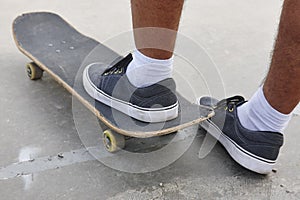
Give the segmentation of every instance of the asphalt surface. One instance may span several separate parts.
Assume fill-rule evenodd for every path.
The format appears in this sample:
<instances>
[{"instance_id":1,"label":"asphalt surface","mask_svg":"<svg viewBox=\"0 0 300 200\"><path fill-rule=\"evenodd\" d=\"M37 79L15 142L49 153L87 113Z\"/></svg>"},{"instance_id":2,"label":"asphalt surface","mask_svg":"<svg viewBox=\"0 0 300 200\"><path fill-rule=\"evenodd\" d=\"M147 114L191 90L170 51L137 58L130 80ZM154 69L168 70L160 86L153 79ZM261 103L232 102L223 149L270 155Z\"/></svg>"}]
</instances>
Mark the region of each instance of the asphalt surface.
<instances>
[{"instance_id":1,"label":"asphalt surface","mask_svg":"<svg viewBox=\"0 0 300 200\"><path fill-rule=\"evenodd\" d=\"M131 36L130 2L117 0L93 0L89 1L65 0L42 1L38 0L1 0L0 13L0 59L1 63L0 84L0 128L0 199L218 199L300 199L300 153L298 149L300 139L299 128L299 115L294 115L285 133L285 143L274 171L266 176L258 175L244 169L232 160L221 145L217 143L196 126L181 132L171 145L165 145L174 137L158 138L149 141L131 140L127 150L135 153L124 153L128 161L124 159L122 152L114 155L105 152L101 146L100 131L91 124L94 119L89 112L83 110L79 116L74 111L79 106L69 93L46 74L42 80L32 82L26 77L25 64L30 61L16 48L13 40L11 25L15 17L23 13L35 11L49 11L57 13L62 16L81 32L104 43L122 53L133 48L123 39ZM266 0L262 1L256 0L200 1L190 0L185 3L179 34L182 39L178 43L174 78L178 81L179 90L189 98L212 93L219 98L236 94L242 94L249 99L259 86L267 72L279 18L282 1ZM202 49L202 53L194 63L210 60L207 67L214 73L208 73L203 66L189 66L189 58L194 61L195 56L184 55L195 49ZM148 159L149 151L154 151L160 148L164 149ZM190 42L192 49L182 51L181 47Z\"/></svg>"}]
</instances>

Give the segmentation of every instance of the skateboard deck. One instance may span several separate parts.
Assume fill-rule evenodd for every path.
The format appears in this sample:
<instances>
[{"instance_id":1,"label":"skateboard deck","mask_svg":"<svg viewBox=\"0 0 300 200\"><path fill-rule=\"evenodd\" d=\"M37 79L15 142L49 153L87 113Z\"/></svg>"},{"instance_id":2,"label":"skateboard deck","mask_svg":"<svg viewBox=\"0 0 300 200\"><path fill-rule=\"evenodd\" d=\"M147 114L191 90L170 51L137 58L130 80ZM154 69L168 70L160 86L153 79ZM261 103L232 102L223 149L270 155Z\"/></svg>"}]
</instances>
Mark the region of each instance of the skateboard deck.
<instances>
[{"instance_id":1,"label":"skateboard deck","mask_svg":"<svg viewBox=\"0 0 300 200\"><path fill-rule=\"evenodd\" d=\"M34 73L36 79L40 79L44 70L99 118L107 127L120 134L127 136L141 138L146 138L168 134L185 128L198 123L209 118L214 114L213 109L191 103L179 94L178 97L180 106L178 118L166 122L149 124L134 119L91 98L86 92L83 87L82 80L82 73L85 66L95 62L105 63L109 66L123 58L121 55L95 40L80 33L61 17L54 13L40 12L24 14L16 18L13 23L13 31L14 39L19 50L28 57L33 62L26 66L29 77ZM93 56L87 59L93 50ZM136 124L133 127L132 123Z\"/></svg>"}]
</instances>

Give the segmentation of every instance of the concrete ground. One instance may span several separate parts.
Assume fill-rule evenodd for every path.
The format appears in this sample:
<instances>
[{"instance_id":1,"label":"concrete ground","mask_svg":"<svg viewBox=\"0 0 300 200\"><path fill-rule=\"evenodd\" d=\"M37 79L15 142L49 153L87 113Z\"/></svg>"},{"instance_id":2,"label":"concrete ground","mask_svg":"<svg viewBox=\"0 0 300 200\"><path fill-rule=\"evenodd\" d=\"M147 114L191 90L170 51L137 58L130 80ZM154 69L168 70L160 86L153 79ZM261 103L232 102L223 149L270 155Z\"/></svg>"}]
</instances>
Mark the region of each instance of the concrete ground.
<instances>
[{"instance_id":1,"label":"concrete ground","mask_svg":"<svg viewBox=\"0 0 300 200\"><path fill-rule=\"evenodd\" d=\"M300 199L300 153L297 148L300 140L299 127L299 115L294 115L285 133L285 144L282 150L275 170L267 176L257 175L244 169L234 162L220 145L216 144L210 153L201 160L198 155L200 147L204 145L206 135L200 130L185 153L172 163L168 163L154 171L145 173L131 173L113 169L113 163L103 163L98 161L87 152L78 135L72 112L72 96L46 74L43 80L32 82L25 76L24 64L29 61L15 46L12 35L11 24L15 17L21 13L35 11L51 11L61 15L83 33L100 41L112 40L122 33L131 30L130 2L117 0L91 0L87 1L71 0L55 0L51 1L31 0L0 0L0 46L1 50L0 57L2 73L0 73L0 126L0 148L0 199L281 199ZM253 94L267 72L270 56L279 18L282 1L267 0L261 1L232 0L222 1L216 0L204 1L188 0L185 5L180 31L181 35L191 39L205 50L216 65L220 73L225 91L218 95L222 96L236 94L243 94L248 98ZM184 134L196 133L198 127L193 127ZM165 161L158 155L155 162L160 164ZM131 148L138 144L132 141ZM108 157L111 156L104 152L99 152ZM197 85L191 86L197 90ZM187 73L182 69L182 73Z\"/></svg>"}]
</instances>

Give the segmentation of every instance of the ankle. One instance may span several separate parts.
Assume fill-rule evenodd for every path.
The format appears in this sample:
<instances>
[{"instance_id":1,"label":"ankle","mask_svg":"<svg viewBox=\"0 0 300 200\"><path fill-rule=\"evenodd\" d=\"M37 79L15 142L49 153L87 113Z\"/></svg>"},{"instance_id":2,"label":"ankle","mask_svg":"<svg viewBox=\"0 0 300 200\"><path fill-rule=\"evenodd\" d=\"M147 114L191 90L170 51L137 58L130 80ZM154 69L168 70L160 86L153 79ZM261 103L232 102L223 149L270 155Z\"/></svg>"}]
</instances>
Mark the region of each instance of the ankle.
<instances>
[{"instance_id":1,"label":"ankle","mask_svg":"<svg viewBox=\"0 0 300 200\"><path fill-rule=\"evenodd\" d=\"M269 104L264 95L262 88L259 88L255 94L251 98L249 101L238 107L238 117L242 125L246 128L250 130L257 131L264 131L279 132L283 133L285 128L286 128L291 117L291 114L285 114L281 113L276 110Z\"/></svg>"},{"instance_id":2,"label":"ankle","mask_svg":"<svg viewBox=\"0 0 300 200\"><path fill-rule=\"evenodd\" d=\"M173 56L169 59L163 60L151 58L144 55L136 49L133 53L133 59L129 65L127 69L126 74L130 82L136 87L146 87L163 80L172 77L173 63Z\"/></svg>"}]
</instances>

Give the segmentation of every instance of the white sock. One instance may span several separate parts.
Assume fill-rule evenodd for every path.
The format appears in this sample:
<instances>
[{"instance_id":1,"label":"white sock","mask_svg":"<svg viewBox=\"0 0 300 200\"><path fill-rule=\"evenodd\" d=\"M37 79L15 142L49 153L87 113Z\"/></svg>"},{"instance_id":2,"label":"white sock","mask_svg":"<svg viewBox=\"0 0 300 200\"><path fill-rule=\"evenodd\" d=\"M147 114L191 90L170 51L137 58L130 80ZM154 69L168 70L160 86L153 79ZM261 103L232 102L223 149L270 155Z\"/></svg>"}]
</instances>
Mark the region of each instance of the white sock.
<instances>
[{"instance_id":1,"label":"white sock","mask_svg":"<svg viewBox=\"0 0 300 200\"><path fill-rule=\"evenodd\" d=\"M278 132L282 133L288 124L292 114L283 114L274 109L267 101L264 95L262 87L260 87L252 97L249 101L238 107L238 116L241 123L245 128L255 131L267 131Z\"/></svg>"},{"instance_id":2,"label":"white sock","mask_svg":"<svg viewBox=\"0 0 300 200\"><path fill-rule=\"evenodd\" d=\"M172 76L173 64L173 57L170 57L172 58L166 60L154 59L146 56L137 50L136 49L133 53L133 59L131 63L129 65L127 69L126 74L129 80L134 86L139 88L142 87L146 87L163 80L167 78L171 78Z\"/></svg>"}]
</instances>

